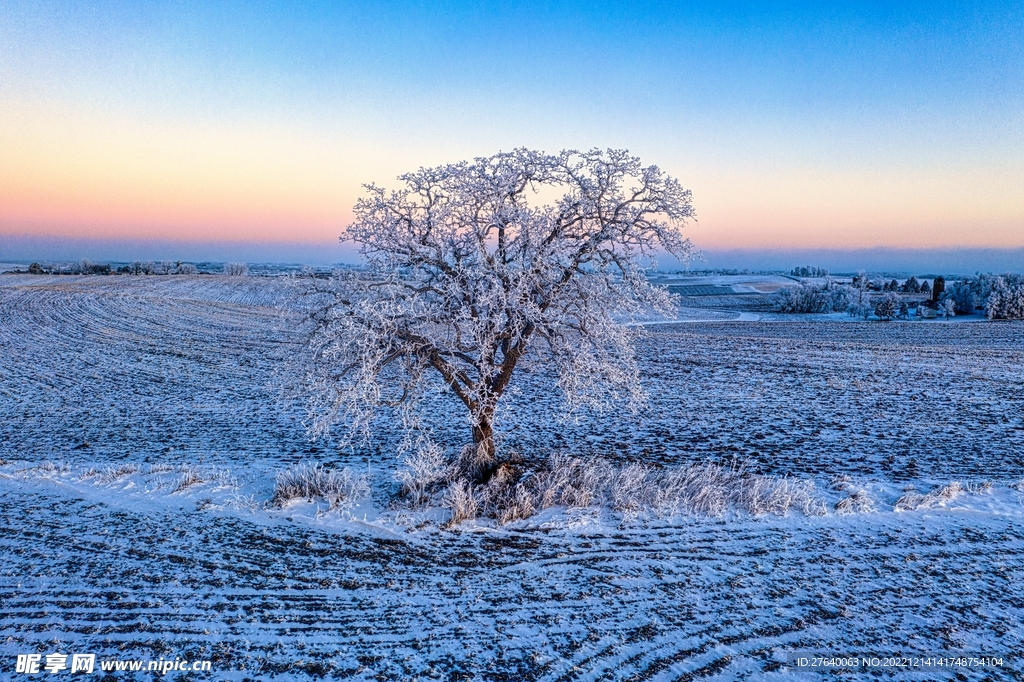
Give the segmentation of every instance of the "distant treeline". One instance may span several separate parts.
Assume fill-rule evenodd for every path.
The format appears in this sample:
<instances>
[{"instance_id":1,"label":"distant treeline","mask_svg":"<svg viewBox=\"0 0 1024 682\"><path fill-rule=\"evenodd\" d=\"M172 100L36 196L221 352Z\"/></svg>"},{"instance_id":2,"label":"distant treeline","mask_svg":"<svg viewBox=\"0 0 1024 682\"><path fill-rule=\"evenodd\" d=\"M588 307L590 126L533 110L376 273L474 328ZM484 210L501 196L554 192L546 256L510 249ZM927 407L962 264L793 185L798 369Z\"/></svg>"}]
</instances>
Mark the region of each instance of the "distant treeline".
<instances>
[{"instance_id":1,"label":"distant treeline","mask_svg":"<svg viewBox=\"0 0 1024 682\"><path fill-rule=\"evenodd\" d=\"M179 261L137 261L117 266L107 263L95 263L87 259L83 259L76 263L45 263L33 262L27 269L28 274L51 275L148 275L154 276L202 274L196 264ZM222 267L222 274L237 276L248 274L248 266L244 263L225 263Z\"/></svg>"},{"instance_id":2,"label":"distant treeline","mask_svg":"<svg viewBox=\"0 0 1024 682\"><path fill-rule=\"evenodd\" d=\"M971 314L980 309L991 319L1024 319L1024 276L1010 273L999 276L988 274L958 280L947 286L943 277L935 277L931 283L912 276L901 283L897 280L870 279L863 271L853 277L850 285L841 284L827 277L823 284L803 283L798 287L783 287L772 298L773 309L778 312L799 313L844 312L867 319L873 313L880 319L909 318L911 310L927 307L932 311L931 316L937 314L948 317L958 314ZM915 301L899 294L927 294L929 299ZM873 296L873 292L882 292L882 297Z\"/></svg>"}]
</instances>

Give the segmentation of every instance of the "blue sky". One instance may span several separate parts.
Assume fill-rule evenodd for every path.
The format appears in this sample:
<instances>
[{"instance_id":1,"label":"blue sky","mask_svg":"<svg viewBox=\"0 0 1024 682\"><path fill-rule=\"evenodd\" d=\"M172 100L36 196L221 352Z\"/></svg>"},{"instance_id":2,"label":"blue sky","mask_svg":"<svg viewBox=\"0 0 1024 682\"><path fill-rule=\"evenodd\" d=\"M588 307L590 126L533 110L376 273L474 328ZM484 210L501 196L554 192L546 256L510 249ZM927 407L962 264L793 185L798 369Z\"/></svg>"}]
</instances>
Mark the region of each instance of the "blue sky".
<instances>
[{"instance_id":1,"label":"blue sky","mask_svg":"<svg viewBox=\"0 0 1024 682\"><path fill-rule=\"evenodd\" d=\"M699 220L690 233L699 247L722 250L1024 247L1024 6L1020 3L365 3L32 3L0 0L0 150L0 235L47 239L328 244L339 234L364 181L392 184L401 172L521 146L545 149L625 147L691 186Z\"/></svg>"}]
</instances>

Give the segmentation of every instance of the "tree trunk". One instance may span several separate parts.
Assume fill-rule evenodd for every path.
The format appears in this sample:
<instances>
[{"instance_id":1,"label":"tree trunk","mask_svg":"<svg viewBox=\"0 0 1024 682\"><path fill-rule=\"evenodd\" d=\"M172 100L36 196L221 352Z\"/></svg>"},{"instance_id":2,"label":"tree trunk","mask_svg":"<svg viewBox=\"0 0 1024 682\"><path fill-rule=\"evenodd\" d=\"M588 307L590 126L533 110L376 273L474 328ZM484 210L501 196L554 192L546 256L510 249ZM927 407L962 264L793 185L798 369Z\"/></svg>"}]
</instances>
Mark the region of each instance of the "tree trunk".
<instances>
[{"instance_id":1,"label":"tree trunk","mask_svg":"<svg viewBox=\"0 0 1024 682\"><path fill-rule=\"evenodd\" d=\"M476 448L476 461L478 482L483 483L490 479L497 467L496 454L492 421L492 415L482 415L476 425L472 429L473 443Z\"/></svg>"}]
</instances>

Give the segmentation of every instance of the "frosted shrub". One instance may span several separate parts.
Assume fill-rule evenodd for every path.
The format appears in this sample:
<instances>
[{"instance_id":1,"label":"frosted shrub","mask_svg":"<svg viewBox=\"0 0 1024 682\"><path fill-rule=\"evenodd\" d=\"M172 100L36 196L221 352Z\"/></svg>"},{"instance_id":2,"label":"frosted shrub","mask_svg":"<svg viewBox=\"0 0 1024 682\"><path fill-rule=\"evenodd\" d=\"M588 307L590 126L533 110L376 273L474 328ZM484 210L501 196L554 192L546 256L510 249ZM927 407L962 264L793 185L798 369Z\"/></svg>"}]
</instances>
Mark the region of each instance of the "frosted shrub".
<instances>
[{"instance_id":1,"label":"frosted shrub","mask_svg":"<svg viewBox=\"0 0 1024 682\"><path fill-rule=\"evenodd\" d=\"M441 447L433 443L426 443L419 447L404 459L404 468L398 471L394 476L401 484L403 494L407 495L415 506L427 501L428 490L434 485L444 480L448 473L450 468Z\"/></svg>"},{"instance_id":2,"label":"frosted shrub","mask_svg":"<svg viewBox=\"0 0 1024 682\"><path fill-rule=\"evenodd\" d=\"M194 275L198 272L197 268L194 264L186 263L177 263L177 273L181 275Z\"/></svg>"},{"instance_id":3,"label":"frosted shrub","mask_svg":"<svg viewBox=\"0 0 1024 682\"><path fill-rule=\"evenodd\" d=\"M232 262L224 263L223 270L224 274L228 276L243 276L248 274L248 266L244 263Z\"/></svg>"},{"instance_id":4,"label":"frosted shrub","mask_svg":"<svg viewBox=\"0 0 1024 682\"><path fill-rule=\"evenodd\" d=\"M328 470L319 464L298 464L279 473L276 478L274 492L270 502L272 506L282 507L295 500L313 501L318 498L327 500L333 510L344 504L369 495L369 484L365 476L356 476L347 468L340 471Z\"/></svg>"}]
</instances>

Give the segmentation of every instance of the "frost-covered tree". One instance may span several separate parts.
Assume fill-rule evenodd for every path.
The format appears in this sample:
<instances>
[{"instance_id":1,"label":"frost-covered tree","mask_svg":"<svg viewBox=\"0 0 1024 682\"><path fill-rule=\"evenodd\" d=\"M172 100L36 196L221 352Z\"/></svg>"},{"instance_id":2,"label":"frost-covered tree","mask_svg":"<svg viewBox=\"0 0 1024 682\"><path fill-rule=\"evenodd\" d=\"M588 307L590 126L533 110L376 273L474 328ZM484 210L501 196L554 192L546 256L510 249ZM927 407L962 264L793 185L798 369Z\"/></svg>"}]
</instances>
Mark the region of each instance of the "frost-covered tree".
<instances>
[{"instance_id":1,"label":"frost-covered tree","mask_svg":"<svg viewBox=\"0 0 1024 682\"><path fill-rule=\"evenodd\" d=\"M889 291L876 302L874 308L874 313L879 319L887 321L895 317L899 314L901 301L899 296L895 292Z\"/></svg>"},{"instance_id":2,"label":"frost-covered tree","mask_svg":"<svg viewBox=\"0 0 1024 682\"><path fill-rule=\"evenodd\" d=\"M916 277L912 276L905 281L901 288L902 291L909 293L920 293L920 284Z\"/></svg>"},{"instance_id":3,"label":"frost-covered tree","mask_svg":"<svg viewBox=\"0 0 1024 682\"><path fill-rule=\"evenodd\" d=\"M823 285L815 285L805 282L796 287L781 287L770 299L774 311L788 313L805 313L842 312L848 310L852 301L856 299L856 291L848 286L840 285L829 278Z\"/></svg>"},{"instance_id":4,"label":"frost-covered tree","mask_svg":"<svg viewBox=\"0 0 1024 682\"><path fill-rule=\"evenodd\" d=\"M968 281L960 281L953 284L947 291L947 296L954 301L956 314L970 314L974 312L978 298L974 290Z\"/></svg>"},{"instance_id":5,"label":"frost-covered tree","mask_svg":"<svg viewBox=\"0 0 1024 682\"><path fill-rule=\"evenodd\" d=\"M830 312L842 312L847 310L854 296L854 292L851 287L842 285L833 285L828 290L830 298Z\"/></svg>"},{"instance_id":6,"label":"frost-covered tree","mask_svg":"<svg viewBox=\"0 0 1024 682\"><path fill-rule=\"evenodd\" d=\"M823 288L805 282L796 287L782 287L770 298L773 311L787 313L819 313L828 310L830 303L830 299Z\"/></svg>"},{"instance_id":7,"label":"frost-covered tree","mask_svg":"<svg viewBox=\"0 0 1024 682\"><path fill-rule=\"evenodd\" d=\"M853 277L852 286L849 291L847 310L848 314L852 317L861 317L867 320L873 310L871 303L869 290L870 282L865 271L861 270Z\"/></svg>"},{"instance_id":8,"label":"frost-covered tree","mask_svg":"<svg viewBox=\"0 0 1024 682\"><path fill-rule=\"evenodd\" d=\"M223 270L224 274L230 276L243 276L248 274L248 267L245 263L233 262L224 263Z\"/></svg>"},{"instance_id":9,"label":"frost-covered tree","mask_svg":"<svg viewBox=\"0 0 1024 682\"><path fill-rule=\"evenodd\" d=\"M989 319L1024 319L1024 277L1017 275L1005 275L994 279L991 288L991 292L986 303L986 313Z\"/></svg>"},{"instance_id":10,"label":"frost-covered tree","mask_svg":"<svg viewBox=\"0 0 1024 682\"><path fill-rule=\"evenodd\" d=\"M692 249L680 230L694 215L690 192L655 166L646 166L625 151L564 151L556 155L521 149L471 161L423 169L399 177L404 186L393 192L371 184L354 208L355 220L341 236L359 245L366 269L342 274L319 286L319 295L328 299L314 314L312 388L313 433L323 433L338 419L365 433L379 407L386 405L413 407L434 379L457 398L468 416L477 476L485 479L497 464L493 426L499 404L517 371L526 367L555 376L569 408L603 408L624 397L636 406L643 396L632 344L640 328L621 324L629 315L651 309L670 314L674 308L668 292L649 284L644 274L658 248L685 260Z\"/></svg>"},{"instance_id":11,"label":"frost-covered tree","mask_svg":"<svg viewBox=\"0 0 1024 682\"><path fill-rule=\"evenodd\" d=\"M939 304L939 310L947 320L956 315L956 306L955 301L951 298L943 298Z\"/></svg>"}]
</instances>

